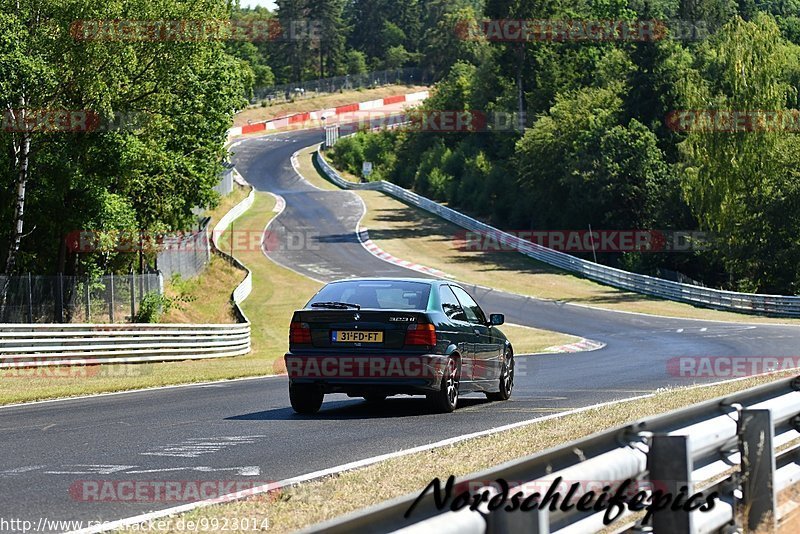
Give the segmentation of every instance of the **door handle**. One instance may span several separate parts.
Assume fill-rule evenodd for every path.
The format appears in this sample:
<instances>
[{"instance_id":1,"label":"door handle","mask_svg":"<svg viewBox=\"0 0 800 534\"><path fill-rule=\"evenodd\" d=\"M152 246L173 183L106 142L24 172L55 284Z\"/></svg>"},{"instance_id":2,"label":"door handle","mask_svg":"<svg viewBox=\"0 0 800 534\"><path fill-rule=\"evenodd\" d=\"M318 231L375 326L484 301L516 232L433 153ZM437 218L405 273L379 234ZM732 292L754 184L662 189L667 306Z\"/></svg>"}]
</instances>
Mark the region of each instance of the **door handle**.
<instances>
[{"instance_id":1,"label":"door handle","mask_svg":"<svg viewBox=\"0 0 800 534\"><path fill-rule=\"evenodd\" d=\"M480 329L474 328L473 331L475 334L480 335L481 335L482 331L481 333Z\"/></svg>"}]
</instances>

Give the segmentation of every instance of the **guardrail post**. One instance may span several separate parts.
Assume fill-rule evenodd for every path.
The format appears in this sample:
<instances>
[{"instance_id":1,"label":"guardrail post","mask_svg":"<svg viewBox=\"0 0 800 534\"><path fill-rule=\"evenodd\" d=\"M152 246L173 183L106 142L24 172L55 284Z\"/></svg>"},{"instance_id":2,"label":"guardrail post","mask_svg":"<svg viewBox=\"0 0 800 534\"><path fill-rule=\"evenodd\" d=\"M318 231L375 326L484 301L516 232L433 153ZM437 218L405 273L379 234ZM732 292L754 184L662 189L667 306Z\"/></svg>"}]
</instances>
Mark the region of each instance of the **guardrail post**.
<instances>
[{"instance_id":1,"label":"guardrail post","mask_svg":"<svg viewBox=\"0 0 800 534\"><path fill-rule=\"evenodd\" d=\"M501 509L485 514L487 525L486 534L509 534L521 532L528 534L550 534L549 521L549 510L540 510L507 512Z\"/></svg>"},{"instance_id":2,"label":"guardrail post","mask_svg":"<svg viewBox=\"0 0 800 534\"><path fill-rule=\"evenodd\" d=\"M648 457L647 466L653 491L661 490L665 494L670 493L674 495L680 493L682 487L686 486L686 492L690 495L694 494L694 485L691 480L693 468L693 463L690 453L688 441L688 436L653 435ZM652 524L654 532L668 532L672 534L689 534L693 532L692 515L680 509L677 513L665 508L652 516Z\"/></svg>"},{"instance_id":3,"label":"guardrail post","mask_svg":"<svg viewBox=\"0 0 800 534\"><path fill-rule=\"evenodd\" d=\"M771 412L765 409L746 409L741 411L739 421L739 447L741 455L741 477L743 497L743 507L747 531L757 531L772 532L776 527L776 494L774 484L776 465L773 445L774 435Z\"/></svg>"}]
</instances>

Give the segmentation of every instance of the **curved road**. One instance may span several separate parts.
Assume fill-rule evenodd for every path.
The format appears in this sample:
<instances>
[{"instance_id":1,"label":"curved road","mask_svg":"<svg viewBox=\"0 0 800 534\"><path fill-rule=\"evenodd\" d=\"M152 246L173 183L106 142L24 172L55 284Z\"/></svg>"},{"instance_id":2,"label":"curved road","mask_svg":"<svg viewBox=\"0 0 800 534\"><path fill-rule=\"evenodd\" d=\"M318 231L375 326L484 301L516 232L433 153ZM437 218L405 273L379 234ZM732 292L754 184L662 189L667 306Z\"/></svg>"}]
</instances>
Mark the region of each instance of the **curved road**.
<instances>
[{"instance_id":1,"label":"curved road","mask_svg":"<svg viewBox=\"0 0 800 534\"><path fill-rule=\"evenodd\" d=\"M289 406L285 377L247 380L0 408L0 430L3 436L3 453L0 463L0 518L111 520L174 506L183 502L126 502L120 481L249 481L253 483L280 480L378 455L573 408L643 394L664 386L685 385L687 380L669 375L665 362L675 356L797 356L800 339L800 327L734 324L671 319L620 313L537 300L500 292L471 288L488 312L505 313L509 322L565 332L608 343L606 348L595 352L520 358L514 395L508 403L488 403L482 396L468 397L453 415L429 414L422 399L390 399L384 410L374 411L361 400L331 395L317 418L296 417ZM363 208L355 193L317 190L295 174L290 159L295 150L323 141L320 131L302 131L248 139L236 148L235 162L242 175L258 189L284 196L287 208L269 227L276 233L306 231L318 234L315 244L300 251L280 250L270 253L273 260L322 281L351 276L421 276L375 258L361 247L354 232ZM97 486L112 492L103 503L95 494Z\"/></svg>"}]
</instances>

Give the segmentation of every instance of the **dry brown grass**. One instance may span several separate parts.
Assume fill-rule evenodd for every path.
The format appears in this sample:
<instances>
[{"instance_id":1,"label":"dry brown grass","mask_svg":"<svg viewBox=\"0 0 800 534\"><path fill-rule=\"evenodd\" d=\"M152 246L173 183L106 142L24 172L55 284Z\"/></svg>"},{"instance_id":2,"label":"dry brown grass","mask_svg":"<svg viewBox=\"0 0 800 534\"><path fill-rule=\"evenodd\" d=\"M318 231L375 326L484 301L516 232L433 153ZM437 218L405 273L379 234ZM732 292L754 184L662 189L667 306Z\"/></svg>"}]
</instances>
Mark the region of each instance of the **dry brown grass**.
<instances>
[{"instance_id":1,"label":"dry brown grass","mask_svg":"<svg viewBox=\"0 0 800 534\"><path fill-rule=\"evenodd\" d=\"M200 324L225 324L237 322L231 301L231 292L244 280L245 272L238 269L217 256L212 256L211 262L200 276L187 280L175 280L165 285L165 296L187 300L180 301L162 317L162 322L167 323Z\"/></svg>"}]
</instances>

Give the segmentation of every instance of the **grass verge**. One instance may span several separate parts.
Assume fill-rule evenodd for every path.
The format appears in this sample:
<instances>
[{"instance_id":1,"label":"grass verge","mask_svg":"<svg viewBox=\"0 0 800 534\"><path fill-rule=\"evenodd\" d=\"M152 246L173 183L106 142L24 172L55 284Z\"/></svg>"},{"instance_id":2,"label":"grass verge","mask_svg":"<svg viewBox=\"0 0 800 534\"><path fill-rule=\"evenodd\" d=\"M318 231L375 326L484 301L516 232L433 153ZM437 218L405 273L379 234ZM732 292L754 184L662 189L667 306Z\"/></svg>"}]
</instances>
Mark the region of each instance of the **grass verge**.
<instances>
[{"instance_id":1,"label":"grass verge","mask_svg":"<svg viewBox=\"0 0 800 534\"><path fill-rule=\"evenodd\" d=\"M289 532L396 497L421 490L436 476L444 480L450 475L463 476L610 428L736 392L792 375L792 373L782 373L711 386L662 390L647 398L634 400L532 424L492 435L468 440L453 445L391 459L363 468L284 489L278 495L264 496L199 509L180 516L184 520L217 519L233 524L236 518L268 518L271 532Z\"/></svg>"},{"instance_id":2,"label":"grass verge","mask_svg":"<svg viewBox=\"0 0 800 534\"><path fill-rule=\"evenodd\" d=\"M653 298L605 286L554 268L515 252L463 252L458 237L464 235L463 229L423 210L406 204L380 192L372 191L357 191L369 209L361 224L369 230L370 239L385 251L399 258L412 259L416 262L442 271L462 281L534 297L614 310L683 318L754 323L800 324L800 319L772 318L699 308L686 304ZM310 159L313 151L303 150L298 157L300 168L310 170L303 174L318 187L335 188L314 166Z\"/></svg>"},{"instance_id":3,"label":"grass verge","mask_svg":"<svg viewBox=\"0 0 800 534\"><path fill-rule=\"evenodd\" d=\"M370 101L398 95L408 94L426 90L426 86L406 85L392 85L373 89L355 90L307 99L277 103L266 107L256 106L247 108L234 117L234 126L242 126L248 124L248 121L255 122L261 122L296 113L320 110L354 103Z\"/></svg>"}]
</instances>

